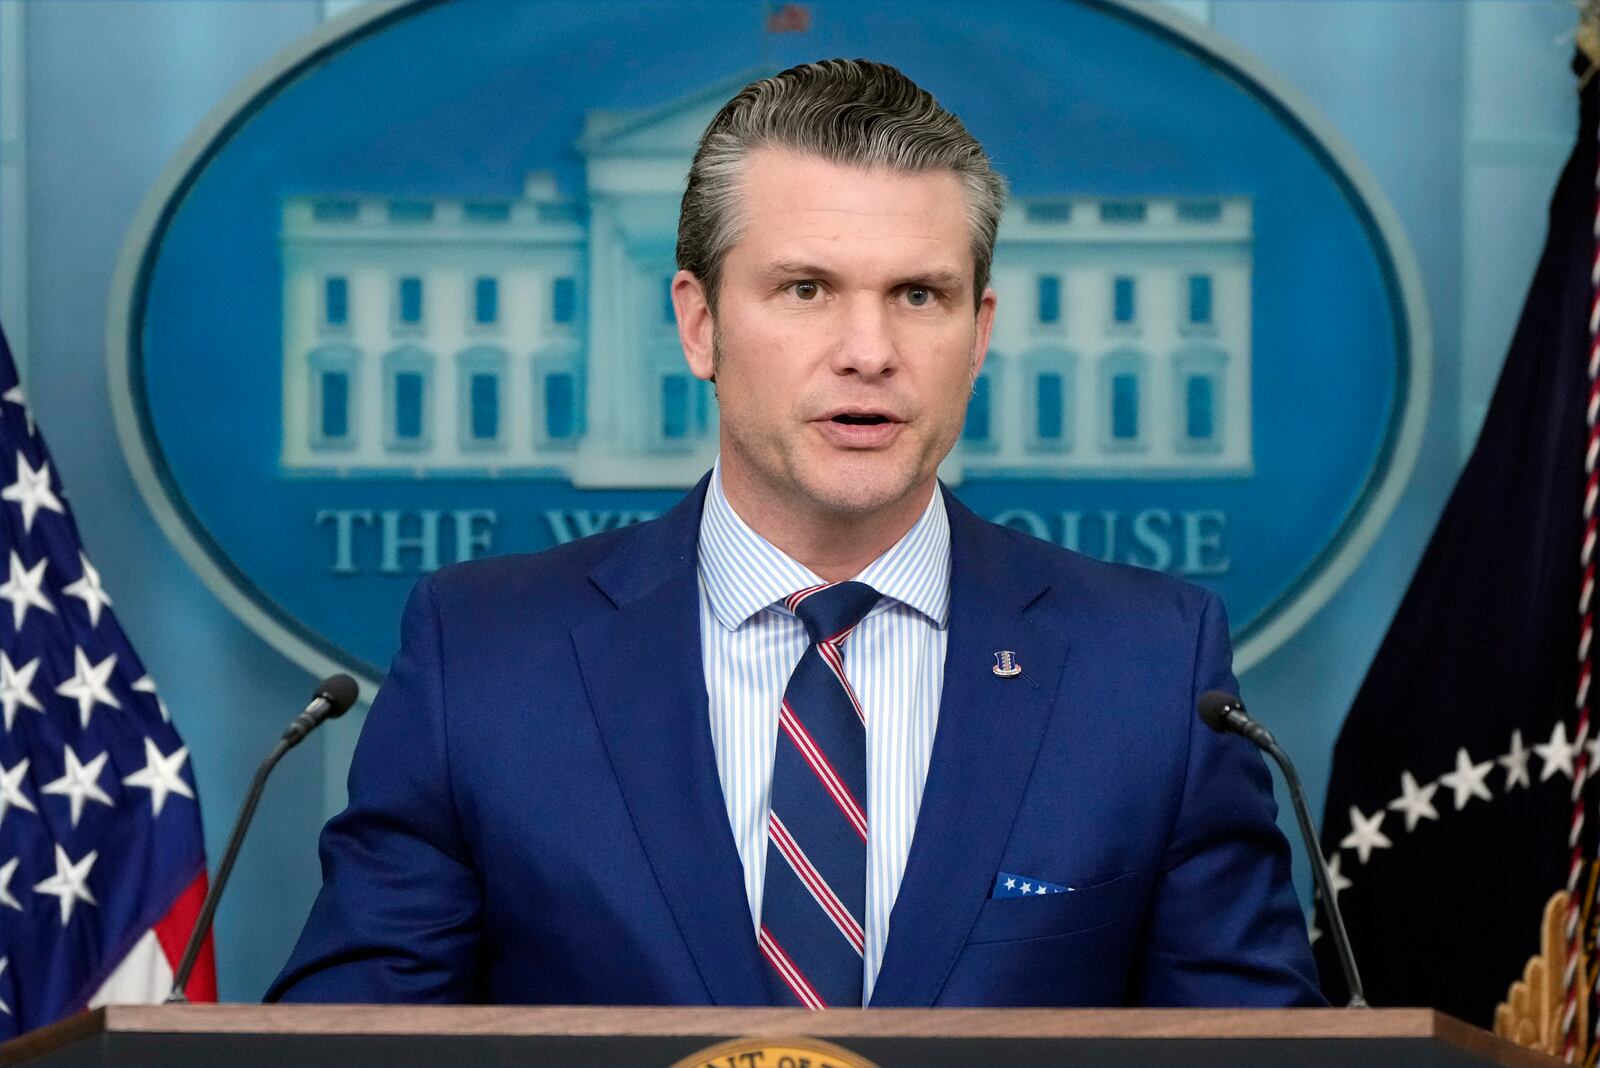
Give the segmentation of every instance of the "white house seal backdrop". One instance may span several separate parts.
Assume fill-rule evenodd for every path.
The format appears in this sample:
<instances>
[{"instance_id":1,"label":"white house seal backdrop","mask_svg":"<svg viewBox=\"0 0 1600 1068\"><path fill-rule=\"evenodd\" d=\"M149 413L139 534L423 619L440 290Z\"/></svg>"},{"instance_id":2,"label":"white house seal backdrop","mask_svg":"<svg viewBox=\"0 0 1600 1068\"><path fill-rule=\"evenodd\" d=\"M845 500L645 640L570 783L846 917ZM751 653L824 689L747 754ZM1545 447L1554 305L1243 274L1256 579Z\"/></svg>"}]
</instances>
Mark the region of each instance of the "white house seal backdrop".
<instances>
[{"instance_id":1,"label":"white house seal backdrop","mask_svg":"<svg viewBox=\"0 0 1600 1068\"><path fill-rule=\"evenodd\" d=\"M967 122L1014 187L995 251L998 326L960 441L940 473L962 499L987 517L1093 555L1180 574L1220 591L1232 613L1241 669L1259 660L1332 594L1377 535L1414 460L1428 392L1429 334L1410 252L1364 168L1293 95L1229 44L1161 10L1088 0L1048 4L810 3L804 31L772 33L762 4L532 2L513 5L421 0L357 11L324 27L252 79L205 123L150 195L126 247L112 300L109 360L120 435L146 499L184 556L250 626L314 671L340 667L374 679L393 651L399 605L418 574L456 559L540 548L660 514L711 465L718 435L715 397L682 363L668 302L678 201L695 139L721 104L751 78L821 55L869 55L901 66Z\"/></svg>"}]
</instances>

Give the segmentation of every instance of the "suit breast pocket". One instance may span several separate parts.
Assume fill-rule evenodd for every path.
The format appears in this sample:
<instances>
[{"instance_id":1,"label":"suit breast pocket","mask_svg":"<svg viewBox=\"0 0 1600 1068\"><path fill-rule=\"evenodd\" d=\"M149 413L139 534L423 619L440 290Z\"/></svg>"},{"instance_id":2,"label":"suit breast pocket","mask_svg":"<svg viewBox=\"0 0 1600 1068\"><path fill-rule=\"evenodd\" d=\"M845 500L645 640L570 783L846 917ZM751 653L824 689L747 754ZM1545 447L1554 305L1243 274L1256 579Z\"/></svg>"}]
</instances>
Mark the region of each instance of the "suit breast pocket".
<instances>
[{"instance_id":1,"label":"suit breast pocket","mask_svg":"<svg viewBox=\"0 0 1600 1068\"><path fill-rule=\"evenodd\" d=\"M967 940L968 945L1048 937L1097 927L1120 918L1132 910L1137 883L1132 871L1101 882L1078 888L1066 893L1029 897L991 899L983 905Z\"/></svg>"}]
</instances>

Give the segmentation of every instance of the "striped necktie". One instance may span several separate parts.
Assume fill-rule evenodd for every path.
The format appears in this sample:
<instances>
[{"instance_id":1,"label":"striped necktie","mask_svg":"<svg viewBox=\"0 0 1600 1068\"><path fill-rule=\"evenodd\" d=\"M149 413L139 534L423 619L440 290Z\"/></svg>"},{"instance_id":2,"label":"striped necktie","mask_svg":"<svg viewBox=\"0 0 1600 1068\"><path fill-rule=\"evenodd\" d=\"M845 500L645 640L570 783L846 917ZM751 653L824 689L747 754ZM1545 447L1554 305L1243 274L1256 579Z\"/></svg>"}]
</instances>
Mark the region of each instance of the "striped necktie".
<instances>
[{"instance_id":1,"label":"striped necktie","mask_svg":"<svg viewBox=\"0 0 1600 1068\"><path fill-rule=\"evenodd\" d=\"M776 1002L822 1009L830 1005L856 1007L862 1004L867 845L865 716L843 669L840 646L882 596L870 586L854 581L805 588L788 597L785 604L803 621L811 641L789 681L782 701L773 772L765 877L758 944L768 964L769 987Z\"/></svg>"}]
</instances>

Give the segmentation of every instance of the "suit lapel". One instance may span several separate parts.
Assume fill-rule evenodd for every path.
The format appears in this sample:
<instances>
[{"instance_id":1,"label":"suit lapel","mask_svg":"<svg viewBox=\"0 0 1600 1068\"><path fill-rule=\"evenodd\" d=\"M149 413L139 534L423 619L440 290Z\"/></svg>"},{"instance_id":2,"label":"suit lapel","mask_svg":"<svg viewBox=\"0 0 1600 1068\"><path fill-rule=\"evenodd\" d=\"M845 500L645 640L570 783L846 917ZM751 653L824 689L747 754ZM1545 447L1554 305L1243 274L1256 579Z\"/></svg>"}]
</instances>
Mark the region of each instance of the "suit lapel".
<instances>
[{"instance_id":1,"label":"suit lapel","mask_svg":"<svg viewBox=\"0 0 1600 1068\"><path fill-rule=\"evenodd\" d=\"M592 573L592 579L617 607L611 616L573 631L577 656L599 729L632 819L662 891L713 1002L721 1004L763 1004L768 999L739 860L715 763L700 645L696 546L706 479L660 521L646 525Z\"/></svg>"},{"instance_id":2,"label":"suit lapel","mask_svg":"<svg viewBox=\"0 0 1600 1068\"><path fill-rule=\"evenodd\" d=\"M1026 611L1048 587L1011 535L983 521L946 493L952 536L951 602L944 683L930 766L908 860L891 918L889 938L871 1002L872 1006L928 1006L934 1003L990 890L1051 711L1066 656L1066 639L1060 632ZM994 652L1012 649L1025 674L1005 679L993 674Z\"/></svg>"}]
</instances>

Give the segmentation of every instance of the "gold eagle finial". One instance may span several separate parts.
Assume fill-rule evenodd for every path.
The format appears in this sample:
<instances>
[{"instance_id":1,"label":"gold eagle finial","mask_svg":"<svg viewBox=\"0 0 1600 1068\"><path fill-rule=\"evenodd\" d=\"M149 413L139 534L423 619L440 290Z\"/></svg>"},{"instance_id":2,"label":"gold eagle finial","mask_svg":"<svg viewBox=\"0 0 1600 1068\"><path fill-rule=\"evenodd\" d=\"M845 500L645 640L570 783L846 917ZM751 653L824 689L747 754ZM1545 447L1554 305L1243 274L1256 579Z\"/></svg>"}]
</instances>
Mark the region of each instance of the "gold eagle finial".
<instances>
[{"instance_id":1,"label":"gold eagle finial","mask_svg":"<svg viewBox=\"0 0 1600 1068\"><path fill-rule=\"evenodd\" d=\"M1576 45L1589 61L1589 67L1583 74L1579 84L1580 91L1586 86L1589 80L1600 66L1600 0L1575 0L1579 13L1578 26L1576 32Z\"/></svg>"},{"instance_id":2,"label":"gold eagle finial","mask_svg":"<svg viewBox=\"0 0 1600 1068\"><path fill-rule=\"evenodd\" d=\"M1528 961L1521 979L1511 985L1506 1000L1496 1006L1493 1033L1522 1045L1555 1056L1561 1056L1563 1041L1561 1022L1565 1004L1565 987L1563 979L1567 962L1565 930L1568 895L1563 889L1552 895L1545 907L1540 929L1540 953ZM1587 963L1580 947L1577 965L1577 988L1582 994L1577 1000L1574 1028L1578 1039L1577 1058L1581 1063L1586 1053L1588 998Z\"/></svg>"}]
</instances>

